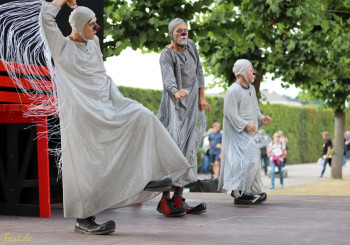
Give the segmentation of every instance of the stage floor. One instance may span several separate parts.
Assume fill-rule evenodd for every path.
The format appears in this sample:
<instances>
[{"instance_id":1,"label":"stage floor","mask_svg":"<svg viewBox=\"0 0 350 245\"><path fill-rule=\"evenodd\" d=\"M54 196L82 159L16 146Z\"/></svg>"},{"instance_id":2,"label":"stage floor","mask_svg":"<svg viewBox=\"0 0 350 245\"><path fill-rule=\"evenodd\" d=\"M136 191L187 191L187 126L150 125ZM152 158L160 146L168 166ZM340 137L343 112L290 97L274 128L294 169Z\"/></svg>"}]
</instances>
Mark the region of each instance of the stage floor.
<instances>
[{"instance_id":1,"label":"stage floor","mask_svg":"<svg viewBox=\"0 0 350 245\"><path fill-rule=\"evenodd\" d=\"M5 237L14 239L31 237L31 242L24 241L19 244L65 244L174 244L282 244L350 244L350 196L315 196L269 195L265 203L253 206L241 206L233 205L233 199L230 195L215 193L185 193L186 200L189 204L204 201L208 204L207 212L200 215L189 215L179 218L168 218L157 212L156 208L158 197L139 206L134 206L118 209L107 210L97 216L97 222L101 223L111 219L115 220L117 224L117 231L110 235L98 236L78 234L74 232L74 219L63 219L63 209L57 207L52 209L52 218L17 217L13 216L0 216L0 244L18 244L14 241L4 241Z\"/></svg>"}]
</instances>

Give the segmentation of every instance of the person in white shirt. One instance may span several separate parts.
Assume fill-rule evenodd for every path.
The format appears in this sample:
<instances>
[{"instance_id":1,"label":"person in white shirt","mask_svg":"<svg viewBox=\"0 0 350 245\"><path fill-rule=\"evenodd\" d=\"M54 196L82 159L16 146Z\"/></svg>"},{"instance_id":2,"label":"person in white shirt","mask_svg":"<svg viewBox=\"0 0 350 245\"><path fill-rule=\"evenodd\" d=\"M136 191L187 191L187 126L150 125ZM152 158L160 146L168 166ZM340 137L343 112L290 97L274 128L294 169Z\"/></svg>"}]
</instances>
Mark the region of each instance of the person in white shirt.
<instances>
[{"instance_id":1,"label":"person in white shirt","mask_svg":"<svg viewBox=\"0 0 350 245\"><path fill-rule=\"evenodd\" d=\"M277 166L278 168L280 180L280 185L282 189L283 187L283 170L282 172L284 158L287 154L285 145L284 144L281 140L281 136L277 133L275 133L273 137L273 143L272 141L269 147L268 152L268 153L270 157L270 162L271 180L271 184L270 189L273 189L275 185L275 167Z\"/></svg>"}]
</instances>

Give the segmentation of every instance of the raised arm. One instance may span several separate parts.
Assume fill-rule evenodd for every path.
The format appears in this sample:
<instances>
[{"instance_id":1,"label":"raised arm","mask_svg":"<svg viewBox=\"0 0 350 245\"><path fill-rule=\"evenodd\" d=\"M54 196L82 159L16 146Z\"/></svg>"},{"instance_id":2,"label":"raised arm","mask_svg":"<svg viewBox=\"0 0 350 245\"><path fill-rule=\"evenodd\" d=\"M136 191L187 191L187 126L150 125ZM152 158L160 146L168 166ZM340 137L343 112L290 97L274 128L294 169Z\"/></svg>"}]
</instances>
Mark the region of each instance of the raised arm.
<instances>
[{"instance_id":1,"label":"raised arm","mask_svg":"<svg viewBox=\"0 0 350 245\"><path fill-rule=\"evenodd\" d=\"M67 40L62 34L56 23L55 19L62 6L66 3L72 8L78 7L75 0L55 0L51 3L43 1L41 12L39 19L39 23L43 33L45 39L46 39L50 49L53 59L57 58L61 52L65 45Z\"/></svg>"}]
</instances>

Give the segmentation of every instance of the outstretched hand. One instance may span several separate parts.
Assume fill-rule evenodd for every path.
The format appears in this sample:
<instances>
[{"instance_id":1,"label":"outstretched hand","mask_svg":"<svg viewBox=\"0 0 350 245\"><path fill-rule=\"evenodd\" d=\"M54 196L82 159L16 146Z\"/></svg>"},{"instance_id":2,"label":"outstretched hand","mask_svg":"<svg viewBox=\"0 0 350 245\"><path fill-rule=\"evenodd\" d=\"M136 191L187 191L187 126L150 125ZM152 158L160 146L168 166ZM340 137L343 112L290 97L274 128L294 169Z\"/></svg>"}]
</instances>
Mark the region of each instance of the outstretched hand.
<instances>
[{"instance_id":1,"label":"outstretched hand","mask_svg":"<svg viewBox=\"0 0 350 245\"><path fill-rule=\"evenodd\" d=\"M183 89L180 90L174 93L174 97L178 100L182 100L183 99L189 95L189 92L187 90Z\"/></svg>"},{"instance_id":2,"label":"outstretched hand","mask_svg":"<svg viewBox=\"0 0 350 245\"><path fill-rule=\"evenodd\" d=\"M262 120L263 125L269 125L271 122L271 118L269 116L265 116Z\"/></svg>"},{"instance_id":3,"label":"outstretched hand","mask_svg":"<svg viewBox=\"0 0 350 245\"><path fill-rule=\"evenodd\" d=\"M198 106L200 111L207 110L209 110L210 112L211 108L210 105L209 105L205 99L206 98L199 98Z\"/></svg>"},{"instance_id":4,"label":"outstretched hand","mask_svg":"<svg viewBox=\"0 0 350 245\"><path fill-rule=\"evenodd\" d=\"M256 130L256 126L254 124L250 123L248 123L245 128L248 132L255 132Z\"/></svg>"}]
</instances>

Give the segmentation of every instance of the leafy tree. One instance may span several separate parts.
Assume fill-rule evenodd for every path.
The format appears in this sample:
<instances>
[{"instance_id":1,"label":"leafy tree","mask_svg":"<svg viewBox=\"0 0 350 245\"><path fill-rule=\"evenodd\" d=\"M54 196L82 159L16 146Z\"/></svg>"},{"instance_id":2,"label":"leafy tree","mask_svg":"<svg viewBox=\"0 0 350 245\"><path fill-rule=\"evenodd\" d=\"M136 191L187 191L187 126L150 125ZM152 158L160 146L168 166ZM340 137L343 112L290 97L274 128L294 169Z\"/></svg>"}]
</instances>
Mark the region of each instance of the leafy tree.
<instances>
[{"instance_id":1,"label":"leafy tree","mask_svg":"<svg viewBox=\"0 0 350 245\"><path fill-rule=\"evenodd\" d=\"M121 51L128 47L130 47L135 50L139 48L144 51L153 51L158 52L162 50L166 45L170 43L170 39L167 35L168 31L168 23L173 19L177 17L187 20L193 20L195 14L208 11L208 7L214 0L189 1L183 0L175 0L171 1L165 0L154 1L150 0L139 0L135 1L121 0L104 0L105 11L104 30L105 41L104 42L104 58L115 55L119 55Z\"/></svg>"},{"instance_id":2,"label":"leafy tree","mask_svg":"<svg viewBox=\"0 0 350 245\"><path fill-rule=\"evenodd\" d=\"M240 58L245 58L251 61L258 72L254 85L257 91L259 91L260 83L267 72L275 72L275 67L269 63L269 58L275 54L270 51L278 44L279 40L283 40L286 36L286 30L292 30L295 28L304 28L303 24L312 21L311 15L312 9L309 15L301 16L301 7L305 2L301 0L246 0L242 1L236 0L217 0L214 7L203 16L198 17L193 27L199 42L200 50L205 60L204 65L207 71L219 79L212 85L218 85L224 87L231 85L235 80L234 74L232 72L232 67L235 61Z\"/></svg>"},{"instance_id":3,"label":"leafy tree","mask_svg":"<svg viewBox=\"0 0 350 245\"><path fill-rule=\"evenodd\" d=\"M276 76L283 77L283 81L300 86L311 99L324 101L325 105L333 110L335 123L333 144L334 150L332 165L332 178L342 178L343 141L345 117L346 101L350 102L350 42L350 2L348 1L339 1L325 0L323 1L312 1L311 7L318 10L318 16L312 15L311 17L315 20L304 30L299 30L294 32L290 31L286 34L287 38L277 45L273 51L276 58L271 57L270 62L279 68L275 73ZM306 14L303 10L302 15Z\"/></svg>"},{"instance_id":4,"label":"leafy tree","mask_svg":"<svg viewBox=\"0 0 350 245\"><path fill-rule=\"evenodd\" d=\"M252 61L259 72L256 88L259 88L259 83L265 73L269 72L282 79L287 87L291 83L303 89L313 99L320 99L324 101L326 106L333 109L335 118L334 145L334 155L332 171L332 178L341 178L341 167L343 147L343 138L345 114L345 100L349 102L350 82L350 57L349 37L350 16L349 1L343 2L328 0L317 1L313 0L308 1L276 0L248 0L238 1L222 0L215 3L215 7L205 15L203 23L198 21L196 28L200 49L204 57L206 69L219 78L223 86L228 86L235 80L231 70L234 61L239 58L246 58Z\"/></svg>"}]
</instances>

